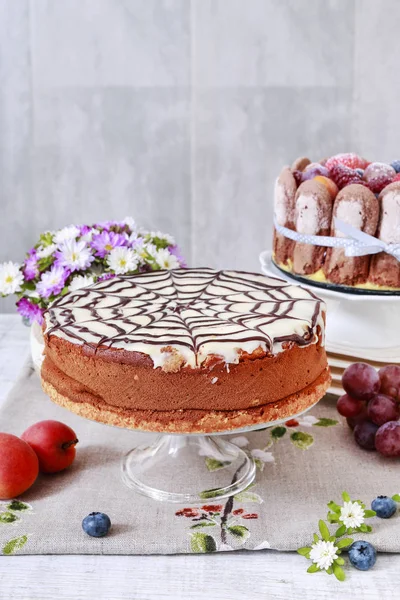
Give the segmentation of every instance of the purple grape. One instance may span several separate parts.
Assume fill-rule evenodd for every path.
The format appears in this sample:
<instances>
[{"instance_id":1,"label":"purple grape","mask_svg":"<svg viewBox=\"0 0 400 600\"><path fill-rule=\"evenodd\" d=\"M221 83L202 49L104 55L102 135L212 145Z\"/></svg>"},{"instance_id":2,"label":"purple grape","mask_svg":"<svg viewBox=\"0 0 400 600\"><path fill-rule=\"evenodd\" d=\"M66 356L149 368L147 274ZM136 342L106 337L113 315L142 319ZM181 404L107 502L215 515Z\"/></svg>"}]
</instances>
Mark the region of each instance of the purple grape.
<instances>
[{"instance_id":1,"label":"purple grape","mask_svg":"<svg viewBox=\"0 0 400 600\"><path fill-rule=\"evenodd\" d=\"M380 391L384 394L391 397L400 402L400 365L389 365L384 367L379 370L379 375L381 383L381 387Z\"/></svg>"},{"instance_id":2,"label":"purple grape","mask_svg":"<svg viewBox=\"0 0 400 600\"><path fill-rule=\"evenodd\" d=\"M367 409L365 403L363 403L361 412L357 415L353 417L347 417L346 420L349 427L353 430L357 424L362 422L368 420L368 416Z\"/></svg>"},{"instance_id":3,"label":"purple grape","mask_svg":"<svg viewBox=\"0 0 400 600\"><path fill-rule=\"evenodd\" d=\"M390 421L381 426L377 431L375 440L376 448L380 454L389 457L400 457L400 421Z\"/></svg>"},{"instance_id":4,"label":"purple grape","mask_svg":"<svg viewBox=\"0 0 400 600\"><path fill-rule=\"evenodd\" d=\"M391 397L381 394L377 394L368 404L368 416L371 421L379 426L380 426L390 421L398 420L400 411L398 404Z\"/></svg>"},{"instance_id":5,"label":"purple grape","mask_svg":"<svg viewBox=\"0 0 400 600\"><path fill-rule=\"evenodd\" d=\"M317 176L324 176L329 178L330 174L329 170L325 167L318 163L310 163L305 169L302 173L302 181L310 180Z\"/></svg>"},{"instance_id":6,"label":"purple grape","mask_svg":"<svg viewBox=\"0 0 400 600\"><path fill-rule=\"evenodd\" d=\"M354 436L355 440L360 447L367 450L375 450L375 437L378 430L378 426L370 421L364 421L357 424L354 429Z\"/></svg>"},{"instance_id":7,"label":"purple grape","mask_svg":"<svg viewBox=\"0 0 400 600\"><path fill-rule=\"evenodd\" d=\"M348 418L357 416L361 411L363 407L363 403L359 400L353 398L347 394L345 394L339 398L337 402L337 409L339 413L343 416Z\"/></svg>"},{"instance_id":8,"label":"purple grape","mask_svg":"<svg viewBox=\"0 0 400 600\"><path fill-rule=\"evenodd\" d=\"M354 398L361 400L368 401L380 391L380 379L376 370L371 366L365 363L354 363L345 370L342 377L342 384L345 391Z\"/></svg>"}]
</instances>

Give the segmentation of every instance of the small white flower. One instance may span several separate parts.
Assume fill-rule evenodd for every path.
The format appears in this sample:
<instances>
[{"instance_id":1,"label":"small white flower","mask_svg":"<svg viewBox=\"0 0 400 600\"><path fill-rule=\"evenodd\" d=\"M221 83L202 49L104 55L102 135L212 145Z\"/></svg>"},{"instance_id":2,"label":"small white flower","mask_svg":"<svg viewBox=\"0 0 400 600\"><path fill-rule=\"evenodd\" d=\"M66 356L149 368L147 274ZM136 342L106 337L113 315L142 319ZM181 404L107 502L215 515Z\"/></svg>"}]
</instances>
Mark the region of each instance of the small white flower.
<instances>
[{"instance_id":1,"label":"small white flower","mask_svg":"<svg viewBox=\"0 0 400 600\"><path fill-rule=\"evenodd\" d=\"M88 247L84 241L78 241L71 239L66 241L60 246L60 250L57 254L58 258L57 260L59 264L66 267L72 271L85 269L89 267L94 258L89 247Z\"/></svg>"},{"instance_id":2,"label":"small white flower","mask_svg":"<svg viewBox=\"0 0 400 600\"><path fill-rule=\"evenodd\" d=\"M315 417L311 415L307 415L303 417L300 417L297 419L300 426L310 427L314 425L314 424L318 422L318 419Z\"/></svg>"},{"instance_id":3,"label":"small white flower","mask_svg":"<svg viewBox=\"0 0 400 600\"><path fill-rule=\"evenodd\" d=\"M93 228L86 232L85 234L81 235L80 240L86 242L86 243L90 243L92 240L93 236L98 234L100 233L98 229L94 228Z\"/></svg>"},{"instance_id":4,"label":"small white flower","mask_svg":"<svg viewBox=\"0 0 400 600\"><path fill-rule=\"evenodd\" d=\"M310 559L321 569L327 570L333 563L338 557L337 553L337 548L333 542L320 540L312 545L310 553Z\"/></svg>"},{"instance_id":5,"label":"small white flower","mask_svg":"<svg viewBox=\"0 0 400 600\"><path fill-rule=\"evenodd\" d=\"M39 247L36 252L36 256L40 259L49 257L50 256L55 252L57 248L57 244L51 244L45 247L41 246Z\"/></svg>"},{"instance_id":6,"label":"small white flower","mask_svg":"<svg viewBox=\"0 0 400 600\"><path fill-rule=\"evenodd\" d=\"M343 507L341 507L340 516L339 520L348 528L356 528L364 523L365 516L364 509L356 502L349 501L344 503Z\"/></svg>"},{"instance_id":7,"label":"small white flower","mask_svg":"<svg viewBox=\"0 0 400 600\"><path fill-rule=\"evenodd\" d=\"M132 217L128 216L122 220L122 224L123 223L128 226L131 230L135 230L136 229L136 225L135 221Z\"/></svg>"},{"instance_id":8,"label":"small white flower","mask_svg":"<svg viewBox=\"0 0 400 600\"><path fill-rule=\"evenodd\" d=\"M270 549L271 547L270 543L266 540L265 540L255 547L252 549L255 550Z\"/></svg>"},{"instance_id":9,"label":"small white flower","mask_svg":"<svg viewBox=\"0 0 400 600\"><path fill-rule=\"evenodd\" d=\"M138 260L136 256L134 251L130 248L122 247L116 247L112 249L107 257L107 262L109 267L117 274L124 274L136 270L138 264Z\"/></svg>"},{"instance_id":10,"label":"small white flower","mask_svg":"<svg viewBox=\"0 0 400 600\"><path fill-rule=\"evenodd\" d=\"M16 263L10 261L0 265L0 294L5 295L13 294L21 290L21 286L24 280L23 275L20 270L20 266Z\"/></svg>"},{"instance_id":11,"label":"small white flower","mask_svg":"<svg viewBox=\"0 0 400 600\"><path fill-rule=\"evenodd\" d=\"M157 253L157 249L155 245L149 242L145 242L143 238L139 238L134 241L133 248L136 254L140 260L140 262L144 263L148 261L149 257L155 258Z\"/></svg>"},{"instance_id":12,"label":"small white flower","mask_svg":"<svg viewBox=\"0 0 400 600\"><path fill-rule=\"evenodd\" d=\"M161 249L156 252L154 257L158 265L163 269L172 269L179 268L180 264L176 256L172 255L165 247L165 249Z\"/></svg>"},{"instance_id":13,"label":"small white flower","mask_svg":"<svg viewBox=\"0 0 400 600\"><path fill-rule=\"evenodd\" d=\"M94 282L94 277L93 277L89 275L79 275L75 277L74 277L69 286L69 291L75 291L84 288L93 284Z\"/></svg>"},{"instance_id":14,"label":"small white flower","mask_svg":"<svg viewBox=\"0 0 400 600\"><path fill-rule=\"evenodd\" d=\"M79 236L80 232L79 228L73 225L64 228L56 232L54 236L54 242L58 245L62 244L67 241L77 238Z\"/></svg>"},{"instance_id":15,"label":"small white flower","mask_svg":"<svg viewBox=\"0 0 400 600\"><path fill-rule=\"evenodd\" d=\"M259 449L254 449L251 451L251 455L255 458L260 460L265 463L270 462L274 462L275 460L273 455L271 452L267 452L263 450Z\"/></svg>"},{"instance_id":16,"label":"small white flower","mask_svg":"<svg viewBox=\"0 0 400 600\"><path fill-rule=\"evenodd\" d=\"M165 241L167 244L172 246L175 245L175 239L170 235L166 233L164 233L160 231L154 231L149 233L150 238L158 238L161 240Z\"/></svg>"}]
</instances>

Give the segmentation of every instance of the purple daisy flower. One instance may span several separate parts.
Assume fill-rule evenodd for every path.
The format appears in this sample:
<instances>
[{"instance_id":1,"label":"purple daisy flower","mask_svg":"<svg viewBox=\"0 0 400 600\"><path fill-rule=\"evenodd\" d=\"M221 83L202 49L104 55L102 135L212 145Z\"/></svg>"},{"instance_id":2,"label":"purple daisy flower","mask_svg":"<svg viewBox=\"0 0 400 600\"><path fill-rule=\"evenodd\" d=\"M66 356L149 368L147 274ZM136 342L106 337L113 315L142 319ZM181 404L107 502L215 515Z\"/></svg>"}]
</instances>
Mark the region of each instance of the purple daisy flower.
<instances>
[{"instance_id":1,"label":"purple daisy flower","mask_svg":"<svg viewBox=\"0 0 400 600\"><path fill-rule=\"evenodd\" d=\"M24 263L23 272L25 280L28 281L35 279L39 274L39 269L37 261L36 252L34 254L31 250L28 257Z\"/></svg>"},{"instance_id":2,"label":"purple daisy flower","mask_svg":"<svg viewBox=\"0 0 400 600\"><path fill-rule=\"evenodd\" d=\"M177 258L182 268L186 268L188 266L187 265L186 261L181 253L181 251L177 245L173 245L175 246L169 246L168 249L170 253L171 254Z\"/></svg>"},{"instance_id":3,"label":"purple daisy flower","mask_svg":"<svg viewBox=\"0 0 400 600\"><path fill-rule=\"evenodd\" d=\"M43 273L41 279L37 285L36 290L39 295L45 298L47 298L53 295L58 295L64 287L66 280L70 274L70 271L58 265L53 265L49 271Z\"/></svg>"},{"instance_id":4,"label":"purple daisy flower","mask_svg":"<svg viewBox=\"0 0 400 600\"><path fill-rule=\"evenodd\" d=\"M126 238L124 235L111 232L104 231L99 234L94 236L91 243L92 247L95 251L97 257L104 258L113 248L127 245L126 244Z\"/></svg>"},{"instance_id":5,"label":"purple daisy flower","mask_svg":"<svg viewBox=\"0 0 400 600\"><path fill-rule=\"evenodd\" d=\"M17 309L20 315L24 318L28 319L32 323L35 321L41 325L43 321L43 313L41 308L26 298L22 297L17 303Z\"/></svg>"}]
</instances>

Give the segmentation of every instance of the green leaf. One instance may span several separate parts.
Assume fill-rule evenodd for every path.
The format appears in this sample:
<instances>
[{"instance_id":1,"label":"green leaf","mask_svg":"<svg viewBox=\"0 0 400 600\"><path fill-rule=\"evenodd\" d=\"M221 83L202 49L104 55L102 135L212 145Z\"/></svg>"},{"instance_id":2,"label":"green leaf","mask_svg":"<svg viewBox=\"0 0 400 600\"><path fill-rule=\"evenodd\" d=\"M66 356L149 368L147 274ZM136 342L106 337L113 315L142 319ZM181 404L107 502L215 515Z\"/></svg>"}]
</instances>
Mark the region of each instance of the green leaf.
<instances>
[{"instance_id":1,"label":"green leaf","mask_svg":"<svg viewBox=\"0 0 400 600\"><path fill-rule=\"evenodd\" d=\"M301 547L297 549L297 553L301 554L300 555L308 557L309 554L311 550L311 547L307 546L305 547Z\"/></svg>"},{"instance_id":2,"label":"green leaf","mask_svg":"<svg viewBox=\"0 0 400 600\"><path fill-rule=\"evenodd\" d=\"M313 535L313 539L314 543L316 543L320 540L319 536L315 533Z\"/></svg>"},{"instance_id":3,"label":"green leaf","mask_svg":"<svg viewBox=\"0 0 400 600\"><path fill-rule=\"evenodd\" d=\"M28 504L21 501L16 500L12 500L12 502L7 505L7 509L10 511L16 511L14 512L21 511L30 510L32 507Z\"/></svg>"},{"instance_id":4,"label":"green leaf","mask_svg":"<svg viewBox=\"0 0 400 600\"><path fill-rule=\"evenodd\" d=\"M327 514L327 520L331 523L335 523L339 521L339 515L331 512Z\"/></svg>"},{"instance_id":5,"label":"green leaf","mask_svg":"<svg viewBox=\"0 0 400 600\"><path fill-rule=\"evenodd\" d=\"M0 513L0 523L8 524L19 520L19 517L17 516L12 512L7 511L7 512Z\"/></svg>"},{"instance_id":6,"label":"green leaf","mask_svg":"<svg viewBox=\"0 0 400 600\"><path fill-rule=\"evenodd\" d=\"M283 437L285 434L287 430L286 427L282 426L276 426L278 427L274 427L271 431L271 437L275 440L277 440Z\"/></svg>"},{"instance_id":7,"label":"green leaf","mask_svg":"<svg viewBox=\"0 0 400 600\"><path fill-rule=\"evenodd\" d=\"M345 564L345 560L341 557L338 557L335 561L336 563L340 565L344 565Z\"/></svg>"},{"instance_id":8,"label":"green leaf","mask_svg":"<svg viewBox=\"0 0 400 600\"><path fill-rule=\"evenodd\" d=\"M293 444L297 447L303 450L307 449L313 444L314 440L312 435L304 432L298 431L294 431L296 432L291 433L290 438Z\"/></svg>"},{"instance_id":9,"label":"green leaf","mask_svg":"<svg viewBox=\"0 0 400 600\"><path fill-rule=\"evenodd\" d=\"M364 517L366 518L370 518L376 516L376 512L373 510L368 509L364 511Z\"/></svg>"},{"instance_id":10,"label":"green leaf","mask_svg":"<svg viewBox=\"0 0 400 600\"><path fill-rule=\"evenodd\" d=\"M361 524L358 529L358 531L365 532L367 531L367 525L365 524Z\"/></svg>"},{"instance_id":11,"label":"green leaf","mask_svg":"<svg viewBox=\"0 0 400 600\"><path fill-rule=\"evenodd\" d=\"M248 528L242 525L234 525L227 528L230 534L231 534L235 537L244 541L248 538L250 534Z\"/></svg>"},{"instance_id":12,"label":"green leaf","mask_svg":"<svg viewBox=\"0 0 400 600\"><path fill-rule=\"evenodd\" d=\"M328 541L330 536L330 533L328 528L326 524L323 520L320 520L319 523L319 530L321 534L323 540Z\"/></svg>"},{"instance_id":13,"label":"green leaf","mask_svg":"<svg viewBox=\"0 0 400 600\"><path fill-rule=\"evenodd\" d=\"M344 491L342 494L342 497L345 502L350 502L351 499L348 493Z\"/></svg>"},{"instance_id":14,"label":"green leaf","mask_svg":"<svg viewBox=\"0 0 400 600\"><path fill-rule=\"evenodd\" d=\"M338 541L337 541L336 545L339 549L342 548L350 546L353 542L354 540L351 538L344 538Z\"/></svg>"},{"instance_id":15,"label":"green leaf","mask_svg":"<svg viewBox=\"0 0 400 600\"><path fill-rule=\"evenodd\" d=\"M345 574L342 568L336 563L338 562L334 562L332 566L334 575L340 581L344 581L345 579Z\"/></svg>"},{"instance_id":16,"label":"green leaf","mask_svg":"<svg viewBox=\"0 0 400 600\"><path fill-rule=\"evenodd\" d=\"M392 496L392 499L396 502L400 502L400 494L396 494Z\"/></svg>"},{"instance_id":17,"label":"green leaf","mask_svg":"<svg viewBox=\"0 0 400 600\"><path fill-rule=\"evenodd\" d=\"M333 419L327 418L319 418L319 419L315 424L314 422L313 426L323 427L327 427L334 426L338 424L338 421Z\"/></svg>"},{"instance_id":18,"label":"green leaf","mask_svg":"<svg viewBox=\"0 0 400 600\"><path fill-rule=\"evenodd\" d=\"M309 573L315 573L320 571L319 567L314 563L307 569L308 574Z\"/></svg>"},{"instance_id":19,"label":"green leaf","mask_svg":"<svg viewBox=\"0 0 400 600\"><path fill-rule=\"evenodd\" d=\"M326 570L326 573L330 575L333 573L333 569L331 565L330 568L329 566Z\"/></svg>"},{"instance_id":20,"label":"green leaf","mask_svg":"<svg viewBox=\"0 0 400 600\"><path fill-rule=\"evenodd\" d=\"M369 532L368 533L372 532L372 527L368 525L366 525L365 528L365 532Z\"/></svg>"},{"instance_id":21,"label":"green leaf","mask_svg":"<svg viewBox=\"0 0 400 600\"><path fill-rule=\"evenodd\" d=\"M195 553L208 553L215 552L217 548L216 543L214 537L211 536L204 533L198 532L191 534L191 539L190 543L191 547L191 551Z\"/></svg>"},{"instance_id":22,"label":"green leaf","mask_svg":"<svg viewBox=\"0 0 400 600\"><path fill-rule=\"evenodd\" d=\"M190 528L193 529L201 528L206 527L212 527L216 525L214 522L200 522L191 526Z\"/></svg>"},{"instance_id":23,"label":"green leaf","mask_svg":"<svg viewBox=\"0 0 400 600\"><path fill-rule=\"evenodd\" d=\"M228 461L223 462L218 460L211 457L206 457L205 462L208 471L212 472L218 470L227 466L231 463Z\"/></svg>"},{"instance_id":24,"label":"green leaf","mask_svg":"<svg viewBox=\"0 0 400 600\"><path fill-rule=\"evenodd\" d=\"M45 271L54 263L55 259L53 255L50 255L50 256L40 259L37 264L38 264L39 269L41 272Z\"/></svg>"},{"instance_id":25,"label":"green leaf","mask_svg":"<svg viewBox=\"0 0 400 600\"><path fill-rule=\"evenodd\" d=\"M9 555L13 554L16 550L20 549L25 545L29 538L25 535L9 540L3 547L3 554L8 555Z\"/></svg>"},{"instance_id":26,"label":"green leaf","mask_svg":"<svg viewBox=\"0 0 400 600\"><path fill-rule=\"evenodd\" d=\"M221 488L212 488L214 489L205 490L199 493L199 497L203 499L207 499L214 498L219 496L223 493Z\"/></svg>"},{"instance_id":27,"label":"green leaf","mask_svg":"<svg viewBox=\"0 0 400 600\"><path fill-rule=\"evenodd\" d=\"M234 497L235 500L240 503L255 503L260 504L264 501L263 500L261 496L255 493L244 490L244 491L237 494Z\"/></svg>"},{"instance_id":28,"label":"green leaf","mask_svg":"<svg viewBox=\"0 0 400 600\"><path fill-rule=\"evenodd\" d=\"M329 509L333 512L338 513L340 513L341 508L339 505L332 501L330 501L327 505Z\"/></svg>"},{"instance_id":29,"label":"green leaf","mask_svg":"<svg viewBox=\"0 0 400 600\"><path fill-rule=\"evenodd\" d=\"M335 533L335 535L337 538L343 536L346 532L346 527L345 525L341 525L337 530Z\"/></svg>"}]
</instances>

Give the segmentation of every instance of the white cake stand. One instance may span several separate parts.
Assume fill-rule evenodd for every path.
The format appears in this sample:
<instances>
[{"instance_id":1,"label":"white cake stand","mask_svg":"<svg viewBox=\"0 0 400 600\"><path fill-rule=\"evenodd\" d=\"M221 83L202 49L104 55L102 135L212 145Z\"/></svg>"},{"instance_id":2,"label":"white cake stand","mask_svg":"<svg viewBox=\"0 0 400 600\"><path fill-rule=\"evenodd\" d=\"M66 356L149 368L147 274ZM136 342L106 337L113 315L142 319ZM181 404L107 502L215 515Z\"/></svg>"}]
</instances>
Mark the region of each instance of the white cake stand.
<instances>
[{"instance_id":1,"label":"white cake stand","mask_svg":"<svg viewBox=\"0 0 400 600\"><path fill-rule=\"evenodd\" d=\"M159 501L188 504L205 502L207 500L219 500L237 494L247 488L254 480L256 472L254 460L249 452L222 437L228 435L236 435L279 425L292 418L298 417L313 407L311 406L304 411L274 422L260 423L251 427L206 435L159 434L156 439L140 445L128 452L122 463L122 477L125 484L141 494Z\"/></svg>"},{"instance_id":2,"label":"white cake stand","mask_svg":"<svg viewBox=\"0 0 400 600\"><path fill-rule=\"evenodd\" d=\"M328 352L386 364L393 363L400 363L400 295L386 295L354 293L348 292L344 293L339 291L313 285L302 280L301 286L308 288L327 303L326 346ZM265 251L260 254L260 260L263 273L267 275L281 278L293 284L299 285L299 281L276 267L272 260L272 251Z\"/></svg>"}]
</instances>

